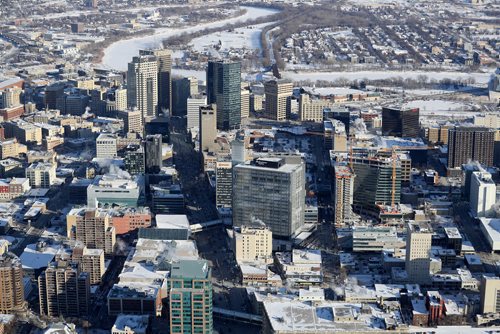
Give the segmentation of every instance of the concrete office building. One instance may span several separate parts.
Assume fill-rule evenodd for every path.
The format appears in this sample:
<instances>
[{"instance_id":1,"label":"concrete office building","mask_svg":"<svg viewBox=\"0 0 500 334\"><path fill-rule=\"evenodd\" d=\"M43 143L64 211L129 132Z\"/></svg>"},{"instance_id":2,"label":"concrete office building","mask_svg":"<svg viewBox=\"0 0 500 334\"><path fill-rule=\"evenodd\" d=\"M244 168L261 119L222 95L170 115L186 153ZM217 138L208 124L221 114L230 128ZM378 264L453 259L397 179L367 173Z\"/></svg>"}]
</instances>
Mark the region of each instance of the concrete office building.
<instances>
[{"instance_id":1,"label":"concrete office building","mask_svg":"<svg viewBox=\"0 0 500 334\"><path fill-rule=\"evenodd\" d=\"M232 176L232 162L228 161L218 161L216 164L215 174L216 176L216 208L231 208L232 204L232 187L233 183Z\"/></svg>"},{"instance_id":2,"label":"concrete office building","mask_svg":"<svg viewBox=\"0 0 500 334\"><path fill-rule=\"evenodd\" d=\"M235 228L232 242L235 255L237 262L261 262L268 263L272 262L272 231L267 226L254 224L253 226L243 226L240 228Z\"/></svg>"},{"instance_id":3,"label":"concrete office building","mask_svg":"<svg viewBox=\"0 0 500 334\"><path fill-rule=\"evenodd\" d=\"M147 173L159 173L163 165L162 152L162 136L158 134L154 135L150 135L146 136L145 143L145 165Z\"/></svg>"},{"instance_id":4,"label":"concrete office building","mask_svg":"<svg viewBox=\"0 0 500 334\"><path fill-rule=\"evenodd\" d=\"M129 108L124 110L116 110L116 118L123 120L124 124L124 132L129 133L134 132L142 135L144 131L143 124L143 120L141 112L137 109L130 110Z\"/></svg>"},{"instance_id":5,"label":"concrete office building","mask_svg":"<svg viewBox=\"0 0 500 334\"><path fill-rule=\"evenodd\" d=\"M231 158L233 165L238 165L236 164L244 163L247 159L246 149L245 142L245 136L244 132L240 132L236 134L235 138L231 143Z\"/></svg>"},{"instance_id":6,"label":"concrete office building","mask_svg":"<svg viewBox=\"0 0 500 334\"><path fill-rule=\"evenodd\" d=\"M346 223L352 215L352 210L354 191L354 182L355 176L349 166L334 165L333 195L334 217L335 226L340 226Z\"/></svg>"},{"instance_id":7,"label":"concrete office building","mask_svg":"<svg viewBox=\"0 0 500 334\"><path fill-rule=\"evenodd\" d=\"M215 152L219 149L216 141L217 137L217 126L218 110L216 104L212 104L208 106L201 106L199 110L200 115L199 117L200 121L199 128L200 148L200 152L206 151L211 152Z\"/></svg>"},{"instance_id":8,"label":"concrete office building","mask_svg":"<svg viewBox=\"0 0 500 334\"><path fill-rule=\"evenodd\" d=\"M347 136L345 126L341 121L333 119L328 119L323 122L324 136L325 149L330 150L337 152L347 152Z\"/></svg>"},{"instance_id":9,"label":"concrete office building","mask_svg":"<svg viewBox=\"0 0 500 334\"><path fill-rule=\"evenodd\" d=\"M225 60L209 61L207 71L207 104L216 104L217 108L217 129L224 130L239 128L241 123L241 63Z\"/></svg>"},{"instance_id":10,"label":"concrete office building","mask_svg":"<svg viewBox=\"0 0 500 334\"><path fill-rule=\"evenodd\" d=\"M211 279L211 269L207 261L203 260L182 260L177 263L172 264L171 274L168 280L169 301L170 332L173 334L192 333L213 334L212 286Z\"/></svg>"},{"instance_id":11,"label":"concrete office building","mask_svg":"<svg viewBox=\"0 0 500 334\"><path fill-rule=\"evenodd\" d=\"M483 276L481 280L481 286L480 290L481 296L481 314L492 313L500 313L500 278L491 276Z\"/></svg>"},{"instance_id":12,"label":"concrete office building","mask_svg":"<svg viewBox=\"0 0 500 334\"><path fill-rule=\"evenodd\" d=\"M334 102L327 99L311 99L310 94L301 94L299 98L299 118L301 121L322 122L324 118L324 110L330 108L334 107Z\"/></svg>"},{"instance_id":13,"label":"concrete office building","mask_svg":"<svg viewBox=\"0 0 500 334\"><path fill-rule=\"evenodd\" d=\"M111 334L146 334L150 333L149 319L149 315L140 315L122 314L117 316L116 320L111 330Z\"/></svg>"},{"instance_id":14,"label":"concrete office building","mask_svg":"<svg viewBox=\"0 0 500 334\"><path fill-rule=\"evenodd\" d=\"M293 91L293 83L284 79L279 80L274 80L268 81L264 83L264 87L266 100L265 107L265 113L267 117L271 119L280 121L289 118L291 111L291 106L290 101Z\"/></svg>"},{"instance_id":15,"label":"concrete office building","mask_svg":"<svg viewBox=\"0 0 500 334\"><path fill-rule=\"evenodd\" d=\"M153 50L140 50L139 54L143 56L155 56L157 60L157 83L158 87L157 90L158 112L163 110L167 110L172 111L172 55L170 50L166 49L157 49Z\"/></svg>"},{"instance_id":16,"label":"concrete office building","mask_svg":"<svg viewBox=\"0 0 500 334\"><path fill-rule=\"evenodd\" d=\"M328 107L330 108L325 108L323 111L324 118L327 119L339 121L343 124L346 134L350 134L350 112L348 108L346 107Z\"/></svg>"},{"instance_id":17,"label":"concrete office building","mask_svg":"<svg viewBox=\"0 0 500 334\"><path fill-rule=\"evenodd\" d=\"M419 109L417 108L410 109L392 108L384 107L382 110L382 133L388 136L405 137L409 137L414 138L419 137L420 126L419 123Z\"/></svg>"},{"instance_id":18,"label":"concrete office building","mask_svg":"<svg viewBox=\"0 0 500 334\"><path fill-rule=\"evenodd\" d=\"M142 178L128 179L113 175L98 175L91 184L87 188L87 206L95 208L102 207L107 205L112 206L116 205L120 206L139 207L143 199L143 182Z\"/></svg>"},{"instance_id":19,"label":"concrete office building","mask_svg":"<svg viewBox=\"0 0 500 334\"><path fill-rule=\"evenodd\" d=\"M25 308L26 304L24 297L24 293L23 270L21 262L18 257L11 253L5 253L0 256L0 313L4 314L23 310Z\"/></svg>"},{"instance_id":20,"label":"concrete office building","mask_svg":"<svg viewBox=\"0 0 500 334\"><path fill-rule=\"evenodd\" d=\"M111 159L117 157L117 138L114 134L102 133L96 138L96 158Z\"/></svg>"},{"instance_id":21,"label":"concrete office building","mask_svg":"<svg viewBox=\"0 0 500 334\"><path fill-rule=\"evenodd\" d=\"M154 56L140 56L132 58L134 59L128 64L127 83L127 101L129 109L137 108L141 113L143 118L150 117L157 115L158 99L158 59Z\"/></svg>"},{"instance_id":22,"label":"concrete office building","mask_svg":"<svg viewBox=\"0 0 500 334\"><path fill-rule=\"evenodd\" d=\"M56 166L55 164L40 162L35 162L30 165L26 170L26 178L28 178L30 186L33 187L49 188L54 182L56 178Z\"/></svg>"},{"instance_id":23,"label":"concrete office building","mask_svg":"<svg viewBox=\"0 0 500 334\"><path fill-rule=\"evenodd\" d=\"M430 251L432 243L432 232L429 225L425 222L409 222L407 225L406 252L406 258L405 267L408 277L411 278L412 282L419 284L428 284L430 280Z\"/></svg>"},{"instance_id":24,"label":"concrete office building","mask_svg":"<svg viewBox=\"0 0 500 334\"><path fill-rule=\"evenodd\" d=\"M155 218L156 222L156 226L152 228L139 228L139 238L145 239L158 240L188 240L191 234L191 230L189 221L187 216L182 214L178 215L174 214L170 214L166 215L162 214L158 214Z\"/></svg>"},{"instance_id":25,"label":"concrete office building","mask_svg":"<svg viewBox=\"0 0 500 334\"><path fill-rule=\"evenodd\" d=\"M304 223L305 197L305 165L299 156L287 156L283 157L257 158L252 164L239 164L234 167L233 194L233 224L238 227L246 225L252 225L256 219L261 221L271 228L274 237L290 238Z\"/></svg>"},{"instance_id":26,"label":"concrete office building","mask_svg":"<svg viewBox=\"0 0 500 334\"><path fill-rule=\"evenodd\" d=\"M4 109L11 108L17 106L21 104L20 96L22 92L22 90L18 88L14 87L15 88L9 88L2 91L0 91L0 108L6 108Z\"/></svg>"},{"instance_id":27,"label":"concrete office building","mask_svg":"<svg viewBox=\"0 0 500 334\"><path fill-rule=\"evenodd\" d=\"M187 130L191 130L195 128L199 128L200 116L199 118L200 111L200 107L207 105L207 97L204 95L193 95L187 99Z\"/></svg>"},{"instance_id":28,"label":"concrete office building","mask_svg":"<svg viewBox=\"0 0 500 334\"><path fill-rule=\"evenodd\" d=\"M88 315L88 305L90 305L90 289L89 274L79 270L77 264L73 262L61 261L50 263L46 270L38 277L39 300L40 306L40 314L49 317L80 317Z\"/></svg>"},{"instance_id":29,"label":"concrete office building","mask_svg":"<svg viewBox=\"0 0 500 334\"><path fill-rule=\"evenodd\" d=\"M18 143L17 139L15 138L11 138L13 139L4 140L0 142L0 159L5 159L11 157L17 157L20 155L18 154L27 153L27 146L23 144Z\"/></svg>"},{"instance_id":30,"label":"concrete office building","mask_svg":"<svg viewBox=\"0 0 500 334\"><path fill-rule=\"evenodd\" d=\"M179 184L175 184L168 186L154 186L151 188L152 198L152 211L156 214L184 214L186 210L186 205L184 195L181 188Z\"/></svg>"},{"instance_id":31,"label":"concrete office building","mask_svg":"<svg viewBox=\"0 0 500 334\"><path fill-rule=\"evenodd\" d=\"M477 161L483 165L488 166L493 166L494 152L494 140L495 132L493 129L473 127L456 127L448 131L448 168L453 168L460 167L470 161Z\"/></svg>"},{"instance_id":32,"label":"concrete office building","mask_svg":"<svg viewBox=\"0 0 500 334\"><path fill-rule=\"evenodd\" d=\"M127 106L127 89L123 88L117 88L113 90L112 91L111 95L112 97L110 98L110 94L108 94L108 99L111 99L114 101L116 110L126 110Z\"/></svg>"},{"instance_id":33,"label":"concrete office building","mask_svg":"<svg viewBox=\"0 0 500 334\"><path fill-rule=\"evenodd\" d=\"M372 227L359 226L357 227L353 227L353 252L380 252L389 249L399 249L405 246L404 240L398 238L396 228L383 226L379 227L374 226Z\"/></svg>"},{"instance_id":34,"label":"concrete office building","mask_svg":"<svg viewBox=\"0 0 500 334\"><path fill-rule=\"evenodd\" d=\"M490 173L477 171L472 173L471 179L470 190L470 206L473 214L477 217L495 217L495 212L493 211L493 207L496 202L496 191L497 191L495 182L494 182Z\"/></svg>"},{"instance_id":35,"label":"concrete office building","mask_svg":"<svg viewBox=\"0 0 500 334\"><path fill-rule=\"evenodd\" d=\"M113 254L116 241L115 229L111 224L111 216L108 211L101 209L91 209L84 207L82 208L75 208L70 211L67 216L67 235L69 239L82 241L88 248L103 249L106 256L109 256Z\"/></svg>"}]
</instances>

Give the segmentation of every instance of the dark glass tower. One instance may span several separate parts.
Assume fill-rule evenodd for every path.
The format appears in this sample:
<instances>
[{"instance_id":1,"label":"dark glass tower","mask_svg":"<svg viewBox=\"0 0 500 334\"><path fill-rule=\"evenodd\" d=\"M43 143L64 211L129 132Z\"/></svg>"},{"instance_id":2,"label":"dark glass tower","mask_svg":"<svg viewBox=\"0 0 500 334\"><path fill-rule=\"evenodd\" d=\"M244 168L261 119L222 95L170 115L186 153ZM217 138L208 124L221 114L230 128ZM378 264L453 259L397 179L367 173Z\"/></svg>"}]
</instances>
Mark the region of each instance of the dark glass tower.
<instances>
[{"instance_id":1,"label":"dark glass tower","mask_svg":"<svg viewBox=\"0 0 500 334\"><path fill-rule=\"evenodd\" d=\"M207 100L208 104L216 103L217 107L217 128L220 130L226 130L239 128L241 123L241 62L221 61L209 61L207 71Z\"/></svg>"},{"instance_id":2,"label":"dark glass tower","mask_svg":"<svg viewBox=\"0 0 500 334\"><path fill-rule=\"evenodd\" d=\"M386 108L384 107L382 111L382 131L384 135L394 136L399 137L410 137L415 138L419 136L419 108L409 109L404 109Z\"/></svg>"},{"instance_id":3,"label":"dark glass tower","mask_svg":"<svg viewBox=\"0 0 500 334\"><path fill-rule=\"evenodd\" d=\"M148 135L145 140L145 144L146 172L154 174L159 172L162 166L162 139L161 135Z\"/></svg>"}]
</instances>

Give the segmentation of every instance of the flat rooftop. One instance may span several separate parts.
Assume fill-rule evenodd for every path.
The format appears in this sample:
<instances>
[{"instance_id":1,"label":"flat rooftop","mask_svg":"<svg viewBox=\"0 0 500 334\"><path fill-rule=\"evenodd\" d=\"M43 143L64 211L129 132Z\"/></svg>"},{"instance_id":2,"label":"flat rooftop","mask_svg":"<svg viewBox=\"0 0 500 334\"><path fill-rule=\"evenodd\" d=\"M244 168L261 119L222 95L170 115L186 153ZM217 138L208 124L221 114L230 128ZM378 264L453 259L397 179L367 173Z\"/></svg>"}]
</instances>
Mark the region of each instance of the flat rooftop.
<instances>
[{"instance_id":1,"label":"flat rooftop","mask_svg":"<svg viewBox=\"0 0 500 334\"><path fill-rule=\"evenodd\" d=\"M173 278L186 278L207 279L209 278L210 270L209 263L205 260L183 260L172 265L171 276Z\"/></svg>"},{"instance_id":2,"label":"flat rooftop","mask_svg":"<svg viewBox=\"0 0 500 334\"><path fill-rule=\"evenodd\" d=\"M174 215L160 214L155 216L156 222L156 227L162 229L189 229L190 224L187 215Z\"/></svg>"}]
</instances>

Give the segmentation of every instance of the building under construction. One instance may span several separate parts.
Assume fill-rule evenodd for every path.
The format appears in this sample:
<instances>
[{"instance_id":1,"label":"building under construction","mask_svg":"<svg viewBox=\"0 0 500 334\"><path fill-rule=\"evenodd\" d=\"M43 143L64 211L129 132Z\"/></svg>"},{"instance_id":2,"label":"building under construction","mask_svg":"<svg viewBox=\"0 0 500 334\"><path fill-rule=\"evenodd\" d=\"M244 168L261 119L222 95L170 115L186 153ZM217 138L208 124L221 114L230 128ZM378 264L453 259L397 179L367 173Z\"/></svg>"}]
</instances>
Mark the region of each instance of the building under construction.
<instances>
[{"instance_id":1,"label":"building under construction","mask_svg":"<svg viewBox=\"0 0 500 334\"><path fill-rule=\"evenodd\" d=\"M395 209L400 202L401 190L401 164L396 154L391 158L375 156L371 157L354 154L352 157L352 167L356 177L354 183L354 207L361 212L368 213L379 214L379 205L390 205Z\"/></svg>"}]
</instances>

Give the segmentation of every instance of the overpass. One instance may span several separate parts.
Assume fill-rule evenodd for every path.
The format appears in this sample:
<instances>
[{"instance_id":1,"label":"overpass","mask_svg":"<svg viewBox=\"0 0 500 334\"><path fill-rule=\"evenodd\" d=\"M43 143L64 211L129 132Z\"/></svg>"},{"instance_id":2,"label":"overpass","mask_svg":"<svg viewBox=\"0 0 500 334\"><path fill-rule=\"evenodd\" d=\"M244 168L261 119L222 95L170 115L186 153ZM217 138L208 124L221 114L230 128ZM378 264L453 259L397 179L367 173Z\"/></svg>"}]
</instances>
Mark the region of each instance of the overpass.
<instances>
[{"instance_id":1,"label":"overpass","mask_svg":"<svg viewBox=\"0 0 500 334\"><path fill-rule=\"evenodd\" d=\"M221 225L226 226L231 226L231 219L220 219L206 222L202 223L192 224L190 226L192 234L200 232L206 229L214 227Z\"/></svg>"},{"instance_id":2,"label":"overpass","mask_svg":"<svg viewBox=\"0 0 500 334\"><path fill-rule=\"evenodd\" d=\"M253 324L260 325L262 324L263 320L262 316L248 313L230 310L217 307L213 307L213 313L214 317L222 318L223 319Z\"/></svg>"}]
</instances>

